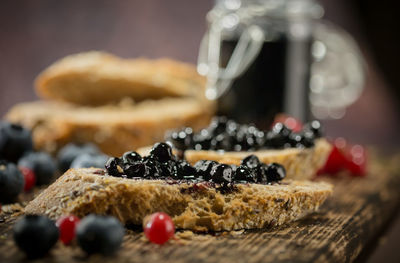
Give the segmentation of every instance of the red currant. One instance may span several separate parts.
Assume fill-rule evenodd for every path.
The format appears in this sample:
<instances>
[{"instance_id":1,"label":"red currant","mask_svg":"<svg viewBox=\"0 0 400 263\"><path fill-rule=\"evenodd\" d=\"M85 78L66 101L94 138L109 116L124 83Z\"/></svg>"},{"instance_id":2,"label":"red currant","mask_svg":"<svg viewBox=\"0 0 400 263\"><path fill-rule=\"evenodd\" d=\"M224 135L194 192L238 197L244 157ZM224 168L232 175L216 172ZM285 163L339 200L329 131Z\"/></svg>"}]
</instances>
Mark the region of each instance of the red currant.
<instances>
[{"instance_id":1,"label":"red currant","mask_svg":"<svg viewBox=\"0 0 400 263\"><path fill-rule=\"evenodd\" d=\"M293 117L284 114L280 114L278 115L277 115L274 121L274 124L278 122L280 122L290 129L295 132L299 132L302 130L303 126L303 124L298 120Z\"/></svg>"},{"instance_id":2,"label":"red currant","mask_svg":"<svg viewBox=\"0 0 400 263\"><path fill-rule=\"evenodd\" d=\"M349 148L346 155L347 159L346 166L345 164L346 169L350 171L352 175L357 176L364 176L366 173L366 152L363 146L359 145L354 145L350 147Z\"/></svg>"},{"instance_id":3,"label":"red currant","mask_svg":"<svg viewBox=\"0 0 400 263\"><path fill-rule=\"evenodd\" d=\"M174 236L175 228L174 224L172 220L166 213L159 212L151 215L150 218L145 224L144 228L144 232L149 241L153 243L159 244L163 244L169 240L170 238Z\"/></svg>"},{"instance_id":4,"label":"red currant","mask_svg":"<svg viewBox=\"0 0 400 263\"><path fill-rule=\"evenodd\" d=\"M34 173L31 169L24 167L19 167L20 170L24 177L24 191L26 192L31 190L35 184L36 182L36 177Z\"/></svg>"},{"instance_id":5,"label":"red currant","mask_svg":"<svg viewBox=\"0 0 400 263\"><path fill-rule=\"evenodd\" d=\"M58 219L56 223L56 224L59 229L60 235L59 237L62 242L66 245L70 244L70 243L75 237L76 228L79 222L79 218L73 215L68 215L70 216L63 216Z\"/></svg>"}]
</instances>

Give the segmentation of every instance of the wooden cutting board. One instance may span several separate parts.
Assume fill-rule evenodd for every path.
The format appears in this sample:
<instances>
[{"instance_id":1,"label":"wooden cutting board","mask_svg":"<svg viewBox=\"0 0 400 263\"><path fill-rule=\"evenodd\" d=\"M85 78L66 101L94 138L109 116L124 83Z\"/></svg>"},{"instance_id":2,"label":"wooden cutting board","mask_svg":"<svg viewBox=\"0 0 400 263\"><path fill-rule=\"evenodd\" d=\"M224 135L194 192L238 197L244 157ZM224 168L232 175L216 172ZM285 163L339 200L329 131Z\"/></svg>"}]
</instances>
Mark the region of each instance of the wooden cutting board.
<instances>
[{"instance_id":1,"label":"wooden cutting board","mask_svg":"<svg viewBox=\"0 0 400 263\"><path fill-rule=\"evenodd\" d=\"M104 257L97 255L88 257L76 246L65 247L59 242L48 255L38 262L143 262L149 263L174 262L291 262L347 262L366 257L373 248L379 237L396 214L400 206L400 155L384 159L372 158L368 176L364 178L357 178L341 175L334 178L330 177L321 177L317 179L328 181L335 185L333 196L321 207L320 211L292 224L276 228L252 231L206 234L194 234L189 231L177 233L177 239L162 246L158 246L147 242L140 230L128 230L121 250L115 255L111 257ZM12 240L11 230L13 223L18 217L18 206L4 206L0 219L0 262L25 262L25 256L15 246Z\"/></svg>"}]
</instances>

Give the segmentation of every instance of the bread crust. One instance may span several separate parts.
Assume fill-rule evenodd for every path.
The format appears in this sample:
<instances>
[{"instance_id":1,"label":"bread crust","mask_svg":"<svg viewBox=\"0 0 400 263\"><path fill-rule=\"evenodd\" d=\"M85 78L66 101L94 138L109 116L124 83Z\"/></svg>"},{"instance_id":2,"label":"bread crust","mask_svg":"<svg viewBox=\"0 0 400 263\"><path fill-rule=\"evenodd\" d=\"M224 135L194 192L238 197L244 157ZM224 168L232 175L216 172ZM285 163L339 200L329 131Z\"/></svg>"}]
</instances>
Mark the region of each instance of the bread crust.
<instances>
[{"instance_id":1,"label":"bread crust","mask_svg":"<svg viewBox=\"0 0 400 263\"><path fill-rule=\"evenodd\" d=\"M296 220L311 212L316 211L319 207L332 192L332 185L322 182L296 181L287 181L280 184L271 185L249 184L238 184L235 191L224 194L212 187L197 187L195 191L192 184L185 183L179 184L171 184L163 180L138 180L126 179L97 174L100 169L92 168L86 169L71 169L45 190L25 207L25 212L29 214L45 214L54 219L64 214L74 214L81 217L90 213L114 215L124 223L141 224L144 217L152 213L162 211L168 213L172 218L177 228L188 229L199 231L215 231L260 228L273 225L279 225Z\"/></svg>"},{"instance_id":2,"label":"bread crust","mask_svg":"<svg viewBox=\"0 0 400 263\"><path fill-rule=\"evenodd\" d=\"M91 51L67 56L55 62L41 73L37 78L35 82L36 91L41 98L84 105L102 105L117 102L123 98L129 97L139 101L147 99L157 99L167 97L191 97L204 98L205 78L199 75L193 65L164 58L152 60L143 58L135 59L123 59L105 52Z\"/></svg>"},{"instance_id":3,"label":"bread crust","mask_svg":"<svg viewBox=\"0 0 400 263\"><path fill-rule=\"evenodd\" d=\"M210 121L213 111L213 107L193 98L173 98L154 101L145 101L140 103L125 105L94 107L79 106L63 103L39 101L17 104L4 116L10 121L21 124L32 130L35 148L49 152L55 152L69 142L83 143L90 142L97 144L104 153L115 156L120 156L125 152L146 145L152 144L156 141L163 141L166 130L188 126L199 128L204 126Z\"/></svg>"}]
</instances>

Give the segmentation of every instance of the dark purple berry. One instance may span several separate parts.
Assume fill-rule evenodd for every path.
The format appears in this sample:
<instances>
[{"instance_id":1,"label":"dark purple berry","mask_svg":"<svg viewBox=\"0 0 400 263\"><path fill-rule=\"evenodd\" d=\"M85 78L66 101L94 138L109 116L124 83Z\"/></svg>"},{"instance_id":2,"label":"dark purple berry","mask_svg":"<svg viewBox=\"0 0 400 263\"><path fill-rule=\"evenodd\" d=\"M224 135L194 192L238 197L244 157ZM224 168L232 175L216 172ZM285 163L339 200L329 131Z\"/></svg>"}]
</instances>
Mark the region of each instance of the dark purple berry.
<instances>
[{"instance_id":1,"label":"dark purple berry","mask_svg":"<svg viewBox=\"0 0 400 263\"><path fill-rule=\"evenodd\" d=\"M160 167L159 162L152 157L154 156L147 156L143 158L143 163L145 164L146 170L144 177L149 179L158 178L162 176L163 172Z\"/></svg>"},{"instance_id":2,"label":"dark purple berry","mask_svg":"<svg viewBox=\"0 0 400 263\"><path fill-rule=\"evenodd\" d=\"M62 173L66 171L70 168L73 161L79 156L83 154L99 154L100 150L95 145L91 144L76 144L70 143L63 147L59 152L57 156L58 166L58 167Z\"/></svg>"},{"instance_id":3,"label":"dark purple berry","mask_svg":"<svg viewBox=\"0 0 400 263\"><path fill-rule=\"evenodd\" d=\"M122 161L121 159L116 157L111 157L113 158L109 158L105 165L105 167L109 175L113 176L120 177L122 176L124 172L123 168Z\"/></svg>"},{"instance_id":4,"label":"dark purple berry","mask_svg":"<svg viewBox=\"0 0 400 263\"><path fill-rule=\"evenodd\" d=\"M135 163L125 164L124 167L124 173L127 177L128 178L140 177L144 177L144 176L146 172L146 167L144 163L140 162L133 162Z\"/></svg>"},{"instance_id":5,"label":"dark purple berry","mask_svg":"<svg viewBox=\"0 0 400 263\"><path fill-rule=\"evenodd\" d=\"M33 150L33 145L31 133L29 130L17 124L10 123L1 121L0 124L0 158L12 162L16 163L20 157L22 157L24 154Z\"/></svg>"},{"instance_id":6,"label":"dark purple berry","mask_svg":"<svg viewBox=\"0 0 400 263\"><path fill-rule=\"evenodd\" d=\"M53 221L44 216L34 215L26 215L16 222L13 228L13 234L14 240L18 247L23 251L24 251L28 258L36 258L43 257L56 243L58 239L59 235L58 229Z\"/></svg>"},{"instance_id":7,"label":"dark purple berry","mask_svg":"<svg viewBox=\"0 0 400 263\"><path fill-rule=\"evenodd\" d=\"M21 193L24 187L24 176L20 171L15 164L2 160L0 160L0 203L6 203L15 201L16 197Z\"/></svg>"},{"instance_id":8,"label":"dark purple berry","mask_svg":"<svg viewBox=\"0 0 400 263\"><path fill-rule=\"evenodd\" d=\"M177 174L179 178L182 178L186 176L192 176L197 177L197 170L187 162L185 161L180 161L176 163L177 169Z\"/></svg>"},{"instance_id":9,"label":"dark purple berry","mask_svg":"<svg viewBox=\"0 0 400 263\"><path fill-rule=\"evenodd\" d=\"M211 175L211 179L214 183L223 184L225 185L231 183L233 180L233 171L231 167L231 166L224 164L218 164L213 167L210 174Z\"/></svg>"},{"instance_id":10,"label":"dark purple berry","mask_svg":"<svg viewBox=\"0 0 400 263\"><path fill-rule=\"evenodd\" d=\"M138 162L142 160L142 158L137 152L133 151L128 151L130 152L125 152L122 157L122 160L124 164L132 164Z\"/></svg>"},{"instance_id":11,"label":"dark purple berry","mask_svg":"<svg viewBox=\"0 0 400 263\"><path fill-rule=\"evenodd\" d=\"M323 136L323 132L321 124L318 120L314 120L310 122L306 124L305 124L303 129L306 133L307 131L311 132L314 136L314 138L319 138Z\"/></svg>"},{"instance_id":12,"label":"dark purple berry","mask_svg":"<svg viewBox=\"0 0 400 263\"><path fill-rule=\"evenodd\" d=\"M286 170L285 169L282 165L275 163L270 163L265 170L265 172L267 179L268 182L275 182L280 181L285 178L286 174Z\"/></svg>"},{"instance_id":13,"label":"dark purple berry","mask_svg":"<svg viewBox=\"0 0 400 263\"><path fill-rule=\"evenodd\" d=\"M86 253L90 254L99 253L105 255L110 255L116 252L120 247L122 243L124 234L124 229L120 222L115 218L110 216L90 215L82 219L77 227L76 232L76 236L78 244Z\"/></svg>"},{"instance_id":14,"label":"dark purple berry","mask_svg":"<svg viewBox=\"0 0 400 263\"><path fill-rule=\"evenodd\" d=\"M241 181L251 183L255 183L256 181L256 177L252 170L246 166L242 165L241 165L236 168L234 180L237 181Z\"/></svg>"},{"instance_id":15,"label":"dark purple berry","mask_svg":"<svg viewBox=\"0 0 400 263\"><path fill-rule=\"evenodd\" d=\"M160 162L166 162L172 159L172 149L170 145L166 143L160 142L162 143L156 143L153 147L150 152L150 155L156 160Z\"/></svg>"},{"instance_id":16,"label":"dark purple berry","mask_svg":"<svg viewBox=\"0 0 400 263\"><path fill-rule=\"evenodd\" d=\"M263 164L259 164L258 166L252 169L254 174L255 174L256 179L257 183L261 183L263 184L267 183L267 178L266 173L267 165Z\"/></svg>"},{"instance_id":17,"label":"dark purple berry","mask_svg":"<svg viewBox=\"0 0 400 263\"><path fill-rule=\"evenodd\" d=\"M209 160L199 160L194 166L194 167L196 170L198 176L200 176L205 180L209 180L211 177L210 173L211 173L212 168L216 165L218 165L218 162Z\"/></svg>"},{"instance_id":18,"label":"dark purple berry","mask_svg":"<svg viewBox=\"0 0 400 263\"><path fill-rule=\"evenodd\" d=\"M18 162L18 167L25 167L31 169L35 173L36 179L36 184L39 185L49 184L53 178L54 174L56 173L57 167L55 160L47 153L43 152L29 152L22 157Z\"/></svg>"},{"instance_id":19,"label":"dark purple berry","mask_svg":"<svg viewBox=\"0 0 400 263\"><path fill-rule=\"evenodd\" d=\"M247 166L247 167L252 169L257 167L260 163L260 161L256 155L250 155L246 157L241 161L241 165Z\"/></svg>"}]
</instances>

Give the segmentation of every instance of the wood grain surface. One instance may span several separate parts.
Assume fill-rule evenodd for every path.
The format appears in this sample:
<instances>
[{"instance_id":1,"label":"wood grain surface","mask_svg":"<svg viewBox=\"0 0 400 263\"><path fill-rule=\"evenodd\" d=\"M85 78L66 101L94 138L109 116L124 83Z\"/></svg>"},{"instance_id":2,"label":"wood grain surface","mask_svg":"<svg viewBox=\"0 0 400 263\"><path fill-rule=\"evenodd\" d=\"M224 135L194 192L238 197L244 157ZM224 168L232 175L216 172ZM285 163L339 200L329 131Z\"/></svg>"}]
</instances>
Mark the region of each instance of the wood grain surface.
<instances>
[{"instance_id":1,"label":"wood grain surface","mask_svg":"<svg viewBox=\"0 0 400 263\"><path fill-rule=\"evenodd\" d=\"M148 243L140 230L129 228L126 234L122 249L115 255L111 257L104 257L97 255L88 257L75 245L66 248L59 242L47 256L37 262L171 262L331 262L351 262L355 260L362 261L374 245L377 239L398 210L400 205L400 155L378 160L375 156L370 164L368 177L362 178L354 178L344 175L334 177L322 177L318 179L332 182L335 186L333 196L321 207L320 211L292 224L277 228L240 232L201 234L194 234L190 232L179 232L175 239L163 246L159 246ZM25 256L13 244L11 233L13 223L18 217L18 206L4 206L0 219L0 262L25 262Z\"/></svg>"}]
</instances>

